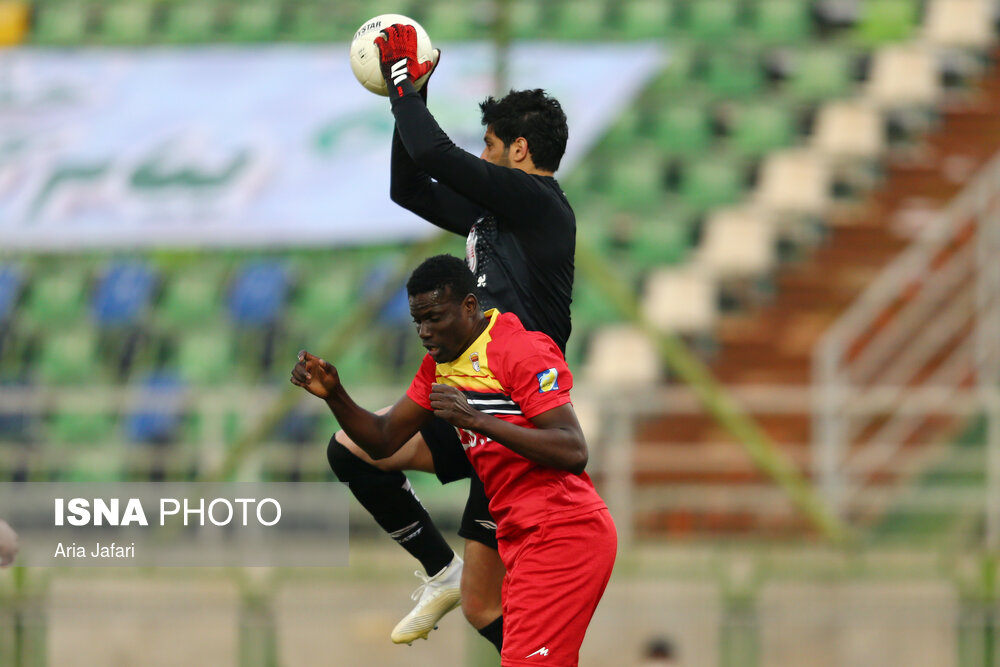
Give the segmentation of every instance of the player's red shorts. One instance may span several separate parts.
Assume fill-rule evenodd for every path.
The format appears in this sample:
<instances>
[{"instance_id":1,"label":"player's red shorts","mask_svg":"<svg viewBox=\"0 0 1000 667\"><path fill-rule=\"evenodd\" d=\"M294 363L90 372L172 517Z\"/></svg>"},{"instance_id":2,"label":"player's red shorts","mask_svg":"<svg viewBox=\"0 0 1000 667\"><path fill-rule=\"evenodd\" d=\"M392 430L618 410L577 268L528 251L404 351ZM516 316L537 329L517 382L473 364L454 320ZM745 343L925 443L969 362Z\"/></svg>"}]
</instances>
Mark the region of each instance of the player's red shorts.
<instances>
[{"instance_id":1,"label":"player's red shorts","mask_svg":"<svg viewBox=\"0 0 1000 667\"><path fill-rule=\"evenodd\" d=\"M499 540L499 551L507 571L503 585L503 648L501 658L503 667L527 666L576 667L585 632L611 575L617 550L617 535L610 513L604 508L581 516L555 520Z\"/></svg>"}]
</instances>

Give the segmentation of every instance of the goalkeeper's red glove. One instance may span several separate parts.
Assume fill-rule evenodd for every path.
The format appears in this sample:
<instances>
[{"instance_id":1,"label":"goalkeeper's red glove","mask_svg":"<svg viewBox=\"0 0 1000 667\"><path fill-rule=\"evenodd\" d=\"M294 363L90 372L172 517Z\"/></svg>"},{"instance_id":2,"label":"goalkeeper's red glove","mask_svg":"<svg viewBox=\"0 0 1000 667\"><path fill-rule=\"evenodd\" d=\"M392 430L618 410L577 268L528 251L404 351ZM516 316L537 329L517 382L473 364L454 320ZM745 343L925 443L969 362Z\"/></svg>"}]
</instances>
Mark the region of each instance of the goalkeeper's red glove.
<instances>
[{"instance_id":1,"label":"goalkeeper's red glove","mask_svg":"<svg viewBox=\"0 0 1000 667\"><path fill-rule=\"evenodd\" d=\"M389 92L395 90L398 96L402 96L403 91L399 84L406 80L414 82L432 71L434 63L430 61L418 62L417 51L417 35L414 26L398 23L383 29L373 42L380 51L380 67Z\"/></svg>"}]
</instances>

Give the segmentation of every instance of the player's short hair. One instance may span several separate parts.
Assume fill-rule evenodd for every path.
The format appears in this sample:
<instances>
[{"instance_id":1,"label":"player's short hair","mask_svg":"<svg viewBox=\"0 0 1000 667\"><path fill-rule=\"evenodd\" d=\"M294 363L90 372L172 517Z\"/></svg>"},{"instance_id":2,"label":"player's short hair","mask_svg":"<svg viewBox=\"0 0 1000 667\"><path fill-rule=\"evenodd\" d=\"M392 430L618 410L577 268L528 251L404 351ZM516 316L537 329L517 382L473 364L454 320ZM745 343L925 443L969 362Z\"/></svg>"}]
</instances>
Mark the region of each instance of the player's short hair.
<instances>
[{"instance_id":1,"label":"player's short hair","mask_svg":"<svg viewBox=\"0 0 1000 667\"><path fill-rule=\"evenodd\" d=\"M418 266L412 273L407 283L406 288L408 296L413 296L430 292L449 290L453 301L462 302L468 294L476 294L476 287L475 280L465 261L454 256L446 254L440 254L427 259Z\"/></svg>"},{"instance_id":2,"label":"player's short hair","mask_svg":"<svg viewBox=\"0 0 1000 667\"><path fill-rule=\"evenodd\" d=\"M539 169L556 172L565 151L568 138L567 118L559 102L541 89L512 91L499 100L490 96L480 104L483 125L492 128L495 134L507 147L519 137L525 137L534 165Z\"/></svg>"}]
</instances>

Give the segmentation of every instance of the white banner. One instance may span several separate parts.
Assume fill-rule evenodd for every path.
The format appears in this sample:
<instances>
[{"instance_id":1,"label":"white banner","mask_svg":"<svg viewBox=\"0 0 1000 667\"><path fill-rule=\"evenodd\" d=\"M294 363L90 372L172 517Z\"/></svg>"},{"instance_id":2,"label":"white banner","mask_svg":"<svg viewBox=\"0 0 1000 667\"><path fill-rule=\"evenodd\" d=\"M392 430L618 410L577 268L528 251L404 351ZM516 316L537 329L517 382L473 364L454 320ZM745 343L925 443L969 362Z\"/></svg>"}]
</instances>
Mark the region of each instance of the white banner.
<instances>
[{"instance_id":1,"label":"white banner","mask_svg":"<svg viewBox=\"0 0 1000 667\"><path fill-rule=\"evenodd\" d=\"M365 91L350 74L346 45L315 47L277 45L251 48L223 47L53 51L26 48L0 51L0 250L164 246L341 245L375 240L414 239L429 234L432 228L388 199L389 155L392 121L388 100ZM656 45L572 45L534 44L514 46L509 71L513 88L543 87L560 100L569 118L570 141L560 174L566 174L662 63L665 51ZM479 155L483 140L477 103L493 91L491 47L486 44L444 45L442 64L431 83L429 107L456 143Z\"/></svg>"}]
</instances>

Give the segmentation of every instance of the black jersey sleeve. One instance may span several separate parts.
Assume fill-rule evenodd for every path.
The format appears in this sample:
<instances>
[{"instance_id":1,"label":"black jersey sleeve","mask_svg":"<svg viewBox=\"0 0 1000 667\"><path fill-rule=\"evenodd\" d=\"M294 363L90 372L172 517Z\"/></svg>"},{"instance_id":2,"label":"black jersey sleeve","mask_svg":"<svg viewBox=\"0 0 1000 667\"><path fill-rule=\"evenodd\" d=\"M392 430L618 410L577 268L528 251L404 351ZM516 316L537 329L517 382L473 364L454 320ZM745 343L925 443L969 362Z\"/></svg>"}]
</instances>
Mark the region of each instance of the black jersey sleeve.
<instances>
[{"instance_id":1,"label":"black jersey sleeve","mask_svg":"<svg viewBox=\"0 0 1000 667\"><path fill-rule=\"evenodd\" d=\"M451 193L456 193L478 207L507 218L510 224L515 225L523 219L516 213L531 201L532 196L545 197L531 177L522 170L495 165L462 149L453 143L428 110L421 96L412 88L404 95L391 100L392 109L396 122L396 131L403 147L417 169L422 172L429 184L434 179ZM427 187L423 185L424 194L418 194L418 183L411 181L406 186L405 199L422 207L435 205L439 208L455 208L456 204L450 197L439 194L427 194ZM428 217L414 208L410 208L423 217Z\"/></svg>"},{"instance_id":2,"label":"black jersey sleeve","mask_svg":"<svg viewBox=\"0 0 1000 667\"><path fill-rule=\"evenodd\" d=\"M480 207L470 200L460 195L446 185L435 181L413 161L401 140L398 129L394 129L392 140L390 198L396 203L443 229L467 237L472 225L480 214Z\"/></svg>"}]
</instances>

